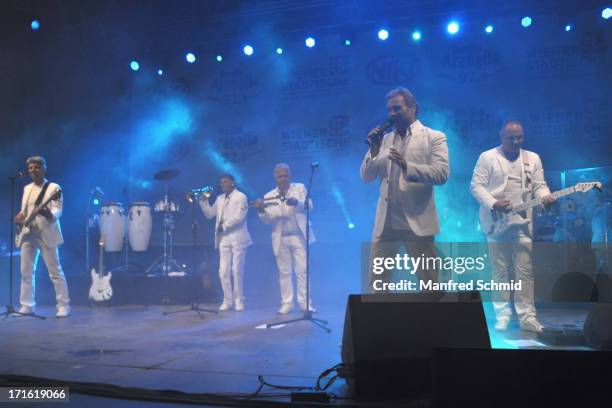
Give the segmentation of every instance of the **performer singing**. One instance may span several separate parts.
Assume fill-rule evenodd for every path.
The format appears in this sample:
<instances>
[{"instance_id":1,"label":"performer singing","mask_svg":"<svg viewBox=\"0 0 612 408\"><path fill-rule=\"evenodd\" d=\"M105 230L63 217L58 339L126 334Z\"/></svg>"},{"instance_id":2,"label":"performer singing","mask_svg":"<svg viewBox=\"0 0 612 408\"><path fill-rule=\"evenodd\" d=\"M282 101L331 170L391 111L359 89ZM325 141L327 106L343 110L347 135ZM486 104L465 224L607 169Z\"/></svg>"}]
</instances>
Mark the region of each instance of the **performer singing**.
<instances>
[{"instance_id":1,"label":"performer singing","mask_svg":"<svg viewBox=\"0 0 612 408\"><path fill-rule=\"evenodd\" d=\"M287 315L293 308L293 292L292 269L294 270L297 280L297 301L302 311L306 311L306 287L307 283L306 268L306 216L305 212L307 191L304 185L300 183L291 183L291 173L290 168L287 164L281 163L275 166L273 175L278 187L264 195L263 200L258 198L255 202L260 219L265 223L272 224L272 245L279 272L279 279L282 303L278 313ZM309 244L315 241L312 229L310 229ZM311 302L308 307L311 312L315 312ZM311 211L313 205L310 199L308 204Z\"/></svg>"},{"instance_id":2,"label":"performer singing","mask_svg":"<svg viewBox=\"0 0 612 408\"><path fill-rule=\"evenodd\" d=\"M505 122L500 131L501 145L482 153L479 157L474 170L471 182L471 193L482 207L508 213L512 208L511 198L526 191L529 196L542 199L545 206L551 205L555 200L552 196L544 178L544 172L540 158L536 153L521 149L524 139L523 125L518 121L513 119ZM543 327L536 317L531 257L532 251L532 211L528 211L526 215L529 219L530 223L511 227L498 237L487 236L490 257L493 267L493 281L501 283L508 283L510 273L515 272L515 281L521 281L521 291L514 291L514 304L519 319L521 330L536 332L541 332ZM507 329L512 313L509 305L510 291L496 291L493 297L499 301L493 302L496 318L495 330L502 331Z\"/></svg>"},{"instance_id":3,"label":"performer singing","mask_svg":"<svg viewBox=\"0 0 612 408\"><path fill-rule=\"evenodd\" d=\"M235 187L235 178L230 174L223 174L220 178L220 184L223 194L219 195L211 207L207 198L201 195L200 206L205 216L210 219L216 216L215 229L215 248L219 249L220 260L219 275L223 292L223 302L219 307L219 311L226 311L233 307L238 311L244 311L243 281L245 260L247 249L252 243L247 227L248 202L246 196ZM233 276L233 290L231 280Z\"/></svg>"},{"instance_id":4,"label":"performer singing","mask_svg":"<svg viewBox=\"0 0 612 408\"><path fill-rule=\"evenodd\" d=\"M33 314L35 310L34 290L35 286L35 272L39 254L41 254L55 289L57 307L56 312L56 317L61 318L68 317L70 313L70 302L67 284L60 262L58 248L63 242L59 219L62 215L63 197L50 201L48 205L40 210L29 226L29 233L24 235L20 244L21 252L20 265L21 277L20 300L21 307L18 312L24 315ZM26 162L29 175L33 182L25 186L22 199L21 210L14 219L15 224L22 224L38 205L50 198L60 188L58 184L49 182L46 178L47 167L45 159L39 156L28 157Z\"/></svg>"},{"instance_id":5,"label":"performer singing","mask_svg":"<svg viewBox=\"0 0 612 408\"><path fill-rule=\"evenodd\" d=\"M389 123L395 126L393 130L383 135L384 129L377 127L368 133L370 148L366 153L360 168L360 176L365 183L379 179L380 190L370 252L368 293L373 291L374 274L372 272L373 259L380 257L395 257L402 243L410 255L416 257L435 257L434 235L439 232L439 223L434 200L434 185L443 185L449 177L448 147L444 133L426 127L417 118L418 107L415 98L408 89L402 87L391 90L386 96ZM420 268L416 272L421 281L437 281L437 270ZM383 275L375 279L388 280L389 276Z\"/></svg>"}]
</instances>

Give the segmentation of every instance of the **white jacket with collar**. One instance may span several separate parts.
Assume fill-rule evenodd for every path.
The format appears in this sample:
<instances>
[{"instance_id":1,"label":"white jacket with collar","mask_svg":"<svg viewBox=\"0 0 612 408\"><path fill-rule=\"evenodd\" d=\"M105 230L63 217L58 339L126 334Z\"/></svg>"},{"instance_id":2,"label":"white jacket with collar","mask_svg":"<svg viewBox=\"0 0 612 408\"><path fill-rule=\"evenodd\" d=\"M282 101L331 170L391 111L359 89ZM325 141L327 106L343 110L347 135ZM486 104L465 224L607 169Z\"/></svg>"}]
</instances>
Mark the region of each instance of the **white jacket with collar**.
<instances>
[{"instance_id":1,"label":"white jacket with collar","mask_svg":"<svg viewBox=\"0 0 612 408\"><path fill-rule=\"evenodd\" d=\"M229 202L225 206L225 194L219 195L211 207L208 200L200 201L200 206L205 216L210 219L216 216L215 227L215 248L218 248L220 237L218 231L219 224L222 216L225 218L222 227L223 233L226 234L231 244L237 248L246 247L252 244L251 238L247 228L247 224L248 202L245 194L236 189L229 194Z\"/></svg>"},{"instance_id":2,"label":"white jacket with collar","mask_svg":"<svg viewBox=\"0 0 612 408\"><path fill-rule=\"evenodd\" d=\"M40 230L41 238L47 247L52 248L59 246L64 243L59 219L62 215L63 207L63 193L58 200L53 200L47 205L53 216L52 220L47 220L43 215L37 215L35 219L36 224ZM25 186L22 198L21 208L21 212L25 214L28 200L32 192L33 182ZM54 194L60 187L58 184L50 182L42 201L46 200Z\"/></svg>"},{"instance_id":3,"label":"white jacket with collar","mask_svg":"<svg viewBox=\"0 0 612 408\"><path fill-rule=\"evenodd\" d=\"M504 193L508 180L508 169L500 146L481 153L479 157L473 173L470 189L472 194L481 206L492 209L495 202L500 199L504 199ZM539 156L533 152L521 149L520 151L522 187L529 189L535 198L541 198L551 193L544 178L544 173L542 163Z\"/></svg>"},{"instance_id":4,"label":"white jacket with collar","mask_svg":"<svg viewBox=\"0 0 612 408\"><path fill-rule=\"evenodd\" d=\"M278 255L280 247L282 234L282 225L281 221L286 217L295 216L297 224L305 240L306 237L306 211L305 203L307 191L304 185L300 183L291 183L286 195L287 198L296 198L298 202L296 206L290 206L283 203L277 206L270 206L265 208L263 213L258 212L259 218L265 223L272 224L272 244L274 254ZM276 197L280 194L280 190L276 188L265 194L264 199L270 199ZM309 236L309 244L315 243L315 236L312 227L310 227ZM311 212L313 208L312 200L309 200L309 208Z\"/></svg>"},{"instance_id":5,"label":"white jacket with collar","mask_svg":"<svg viewBox=\"0 0 612 408\"><path fill-rule=\"evenodd\" d=\"M447 180L450 174L448 148L445 134L427 127L417 120L411 126L411 135L404 153L404 158L407 163L407 170L400 179L399 186L399 193L408 224L414 233L419 236L435 235L440 231L439 222L434 200L433 185L443 185ZM380 194L377 205L375 223L372 240L376 240L383 232L388 206L388 177L392 163L388 157L390 149L393 145L394 131L384 135L378 155L372 159L369 149L360 166L360 175L363 181L370 182L378 178L380 182Z\"/></svg>"}]
</instances>

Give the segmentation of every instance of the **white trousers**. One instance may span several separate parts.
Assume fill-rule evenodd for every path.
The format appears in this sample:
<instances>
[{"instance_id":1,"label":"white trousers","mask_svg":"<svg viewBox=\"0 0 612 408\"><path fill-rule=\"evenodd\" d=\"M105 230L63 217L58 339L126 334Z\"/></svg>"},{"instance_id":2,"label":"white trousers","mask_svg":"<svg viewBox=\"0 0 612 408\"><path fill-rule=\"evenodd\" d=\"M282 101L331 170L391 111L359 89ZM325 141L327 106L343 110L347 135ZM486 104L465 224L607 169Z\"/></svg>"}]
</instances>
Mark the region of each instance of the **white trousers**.
<instances>
[{"instance_id":1,"label":"white trousers","mask_svg":"<svg viewBox=\"0 0 612 408\"><path fill-rule=\"evenodd\" d=\"M508 283L513 268L515 282L521 281L521 291L514 291L514 306L520 322L537 317L534 302L534 282L531 258L532 254L532 241L526 226L522 227L512 227L499 237L488 241L489 253L493 268L492 278L497 283ZM497 319L511 317L511 310L509 306L510 296L510 291L496 291L493 295L493 305Z\"/></svg>"},{"instance_id":2,"label":"white trousers","mask_svg":"<svg viewBox=\"0 0 612 408\"><path fill-rule=\"evenodd\" d=\"M38 261L39 254L41 254L47 269L55 290L57 307L65 306L69 306L70 299L69 298L67 282L60 263L58 249L57 247L51 248L47 247L42 240L38 232L32 231L23 241L21 247L20 269L21 273L20 304L23 306L34 308L35 304L34 293L35 295L35 273Z\"/></svg>"},{"instance_id":3,"label":"white trousers","mask_svg":"<svg viewBox=\"0 0 612 408\"><path fill-rule=\"evenodd\" d=\"M292 235L288 236L282 236L278 254L276 257L277 266L279 271L279 280L281 296L281 302L289 304L293 303L294 293L293 287L292 272L295 272L297 283L297 301L302 309L306 309L306 246L305 239L300 235Z\"/></svg>"},{"instance_id":4,"label":"white trousers","mask_svg":"<svg viewBox=\"0 0 612 408\"><path fill-rule=\"evenodd\" d=\"M232 245L227 238L222 237L219 243L220 264L219 271L219 276L223 292L223 301L232 305L236 301L241 302L244 300L243 289L243 282L244 270L247 247L245 246L237 247ZM233 290L232 287L232 277L233 279Z\"/></svg>"}]
</instances>

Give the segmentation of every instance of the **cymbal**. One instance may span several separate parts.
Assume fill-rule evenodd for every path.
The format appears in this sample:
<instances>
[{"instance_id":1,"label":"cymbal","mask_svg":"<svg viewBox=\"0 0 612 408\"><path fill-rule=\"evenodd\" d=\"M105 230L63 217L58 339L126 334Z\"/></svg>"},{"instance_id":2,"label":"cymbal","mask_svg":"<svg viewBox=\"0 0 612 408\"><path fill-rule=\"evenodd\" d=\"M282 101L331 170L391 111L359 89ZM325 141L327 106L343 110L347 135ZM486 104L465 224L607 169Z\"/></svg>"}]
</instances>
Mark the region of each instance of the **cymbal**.
<instances>
[{"instance_id":1,"label":"cymbal","mask_svg":"<svg viewBox=\"0 0 612 408\"><path fill-rule=\"evenodd\" d=\"M166 170L158 171L158 172L154 174L154 179L157 180L163 181L164 180L169 180L174 178L180 175L180 171L176 169L168 169Z\"/></svg>"}]
</instances>

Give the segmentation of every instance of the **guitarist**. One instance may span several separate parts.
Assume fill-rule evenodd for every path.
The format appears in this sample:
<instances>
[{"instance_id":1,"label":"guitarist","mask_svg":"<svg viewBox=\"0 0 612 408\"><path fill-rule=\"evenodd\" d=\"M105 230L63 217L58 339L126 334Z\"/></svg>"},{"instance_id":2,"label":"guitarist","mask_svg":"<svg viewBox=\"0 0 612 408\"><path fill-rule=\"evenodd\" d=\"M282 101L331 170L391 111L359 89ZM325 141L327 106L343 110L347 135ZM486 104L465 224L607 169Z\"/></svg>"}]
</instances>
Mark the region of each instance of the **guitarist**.
<instances>
[{"instance_id":1,"label":"guitarist","mask_svg":"<svg viewBox=\"0 0 612 408\"><path fill-rule=\"evenodd\" d=\"M20 300L21 306L18 313L24 315L33 314L35 310L34 290L35 284L35 271L39 253L41 254L55 289L57 306L56 317L60 318L69 316L70 312L69 297L67 283L59 259L58 247L63 241L59 219L62 213L62 200L61 195L58 199L50 201L48 205L40 210L29 226L29 233L25 235L21 241L21 259L20 263L21 277ZM21 226L32 211L46 199L51 197L55 192L59 191L59 185L49 182L45 177L47 169L46 160L39 156L34 156L27 159L27 169L32 182L24 187L21 210L16 216L14 222Z\"/></svg>"},{"instance_id":2,"label":"guitarist","mask_svg":"<svg viewBox=\"0 0 612 408\"><path fill-rule=\"evenodd\" d=\"M521 149L524 139L523 125L518 121L513 119L505 122L500 132L501 145L481 154L476 164L471 182L471 193L481 206L501 212L509 212L512 208L512 202L508 199L524 191L527 199L534 197L542 199L544 206L548 207L555 201L545 181L541 160L536 153ZM513 266L515 283L521 281L521 290L514 293L515 307L522 331L541 332L543 327L537 319L534 300L533 276L531 259L532 249L532 211L527 211L525 215L529 219L529 223L511 227L498 237L487 237L491 261L493 266L493 280L497 283L508 282ZM506 291L495 291L493 304L496 315L495 330L506 331L512 314L509 304L510 293Z\"/></svg>"}]
</instances>

